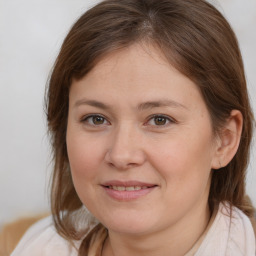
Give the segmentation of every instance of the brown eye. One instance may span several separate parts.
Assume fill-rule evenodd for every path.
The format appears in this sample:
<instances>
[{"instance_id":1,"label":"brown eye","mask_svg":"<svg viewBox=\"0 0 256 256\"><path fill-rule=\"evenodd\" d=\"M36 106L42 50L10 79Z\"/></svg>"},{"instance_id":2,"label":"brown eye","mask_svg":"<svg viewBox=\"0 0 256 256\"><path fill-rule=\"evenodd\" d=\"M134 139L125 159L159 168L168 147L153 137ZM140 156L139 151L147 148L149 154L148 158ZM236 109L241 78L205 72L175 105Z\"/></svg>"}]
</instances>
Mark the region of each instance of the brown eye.
<instances>
[{"instance_id":1,"label":"brown eye","mask_svg":"<svg viewBox=\"0 0 256 256\"><path fill-rule=\"evenodd\" d=\"M91 115L89 116L88 116L81 121L85 124L89 124L91 126L95 126L106 125L110 123L102 116L98 115Z\"/></svg>"},{"instance_id":2,"label":"brown eye","mask_svg":"<svg viewBox=\"0 0 256 256\"><path fill-rule=\"evenodd\" d=\"M165 125L167 121L167 118L159 116L157 117L155 117L154 120L155 124L158 125Z\"/></svg>"},{"instance_id":3,"label":"brown eye","mask_svg":"<svg viewBox=\"0 0 256 256\"><path fill-rule=\"evenodd\" d=\"M93 124L95 125L99 125L104 124L105 119L103 117L99 116L93 116L92 119Z\"/></svg>"},{"instance_id":4,"label":"brown eye","mask_svg":"<svg viewBox=\"0 0 256 256\"><path fill-rule=\"evenodd\" d=\"M161 115L156 115L152 116L147 122L147 125L154 126L160 126L167 127L168 125L176 123L176 121L170 117L169 116Z\"/></svg>"}]
</instances>

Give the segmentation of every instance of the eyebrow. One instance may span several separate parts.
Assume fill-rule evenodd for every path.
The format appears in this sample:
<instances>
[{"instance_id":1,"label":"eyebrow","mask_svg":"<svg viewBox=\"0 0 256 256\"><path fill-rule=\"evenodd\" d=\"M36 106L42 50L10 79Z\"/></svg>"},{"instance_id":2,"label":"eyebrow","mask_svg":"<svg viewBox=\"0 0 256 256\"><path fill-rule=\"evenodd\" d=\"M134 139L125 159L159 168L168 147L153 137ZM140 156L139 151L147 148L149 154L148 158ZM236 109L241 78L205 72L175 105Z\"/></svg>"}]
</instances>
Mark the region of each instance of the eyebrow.
<instances>
[{"instance_id":1,"label":"eyebrow","mask_svg":"<svg viewBox=\"0 0 256 256\"><path fill-rule=\"evenodd\" d=\"M138 105L138 110L147 110L160 107L165 107L182 108L187 109L187 107L182 104L172 100L158 100L156 101L150 101L142 103Z\"/></svg>"},{"instance_id":2,"label":"eyebrow","mask_svg":"<svg viewBox=\"0 0 256 256\"><path fill-rule=\"evenodd\" d=\"M82 105L87 105L95 107L106 110L110 109L112 107L109 105L107 105L101 102L95 100L91 100L81 99L82 100L78 100L74 105L74 107L78 107Z\"/></svg>"},{"instance_id":3,"label":"eyebrow","mask_svg":"<svg viewBox=\"0 0 256 256\"><path fill-rule=\"evenodd\" d=\"M139 111L148 110L155 108L164 107L168 107L179 108L188 109L187 107L182 104L172 100L156 100L154 101L150 101L144 102L139 104L137 108ZM104 103L95 100L91 100L81 99L82 100L78 100L74 105L74 107L77 107L83 105L87 105L95 107L106 110L113 109L113 107Z\"/></svg>"}]
</instances>

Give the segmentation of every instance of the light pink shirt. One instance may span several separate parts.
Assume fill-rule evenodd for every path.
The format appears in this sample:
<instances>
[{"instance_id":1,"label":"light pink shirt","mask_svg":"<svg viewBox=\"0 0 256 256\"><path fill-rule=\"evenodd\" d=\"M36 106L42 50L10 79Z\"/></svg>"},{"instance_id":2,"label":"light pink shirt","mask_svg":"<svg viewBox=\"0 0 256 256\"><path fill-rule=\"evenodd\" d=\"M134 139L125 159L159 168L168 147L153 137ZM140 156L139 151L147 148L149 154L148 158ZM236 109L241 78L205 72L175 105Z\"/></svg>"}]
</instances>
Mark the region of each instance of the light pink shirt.
<instances>
[{"instance_id":1,"label":"light pink shirt","mask_svg":"<svg viewBox=\"0 0 256 256\"><path fill-rule=\"evenodd\" d=\"M197 251L192 255L197 256L255 256L255 237L251 223L248 217L241 211L237 208L233 207L232 218L229 217L228 207L225 207L225 204L221 203L215 218L211 226L205 235ZM71 246L67 241L57 234L52 221L51 217L47 217L31 227L24 236L14 251L10 256L54 256L58 255L65 256L77 256L78 254L77 249ZM77 248L79 248L81 241L77 241L75 244Z\"/></svg>"}]
</instances>

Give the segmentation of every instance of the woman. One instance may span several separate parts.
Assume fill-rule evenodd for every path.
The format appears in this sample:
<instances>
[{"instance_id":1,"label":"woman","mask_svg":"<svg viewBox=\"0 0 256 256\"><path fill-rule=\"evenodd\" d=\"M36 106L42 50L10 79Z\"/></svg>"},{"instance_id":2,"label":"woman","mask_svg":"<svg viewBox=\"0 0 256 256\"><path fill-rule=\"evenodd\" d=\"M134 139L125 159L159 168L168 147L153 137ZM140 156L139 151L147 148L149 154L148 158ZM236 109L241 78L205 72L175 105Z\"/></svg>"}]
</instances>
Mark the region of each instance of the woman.
<instances>
[{"instance_id":1,"label":"woman","mask_svg":"<svg viewBox=\"0 0 256 256\"><path fill-rule=\"evenodd\" d=\"M85 13L74 25L64 41L50 79L47 100L47 114L49 130L51 134L55 162L51 197L53 224L51 218L45 219L30 229L12 255L100 255L105 256L124 255L255 255L255 237L250 219L255 212L245 194L245 178L252 132L253 117L248 98L242 60L235 35L224 17L210 4L202 0L106 0Z\"/></svg>"}]
</instances>

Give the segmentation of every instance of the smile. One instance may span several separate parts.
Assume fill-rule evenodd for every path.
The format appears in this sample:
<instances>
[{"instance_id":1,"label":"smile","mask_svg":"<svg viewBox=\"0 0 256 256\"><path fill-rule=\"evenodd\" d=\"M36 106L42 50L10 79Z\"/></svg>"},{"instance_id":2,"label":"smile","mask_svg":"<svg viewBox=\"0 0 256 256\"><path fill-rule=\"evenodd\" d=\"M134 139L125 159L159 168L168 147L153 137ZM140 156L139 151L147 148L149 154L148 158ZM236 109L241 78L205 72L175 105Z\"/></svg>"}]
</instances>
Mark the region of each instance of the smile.
<instances>
[{"instance_id":1,"label":"smile","mask_svg":"<svg viewBox=\"0 0 256 256\"><path fill-rule=\"evenodd\" d=\"M127 187L123 186L110 186L107 188L112 189L118 191L137 191L142 189L146 189L149 187L145 186L141 186L143 187L139 186L131 186Z\"/></svg>"},{"instance_id":2,"label":"smile","mask_svg":"<svg viewBox=\"0 0 256 256\"><path fill-rule=\"evenodd\" d=\"M135 181L122 182L120 181L109 181L111 182L103 183L102 187L108 196L115 200L122 201L128 201L138 199L148 194L157 187L159 187L157 185L144 183Z\"/></svg>"}]
</instances>

